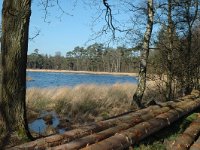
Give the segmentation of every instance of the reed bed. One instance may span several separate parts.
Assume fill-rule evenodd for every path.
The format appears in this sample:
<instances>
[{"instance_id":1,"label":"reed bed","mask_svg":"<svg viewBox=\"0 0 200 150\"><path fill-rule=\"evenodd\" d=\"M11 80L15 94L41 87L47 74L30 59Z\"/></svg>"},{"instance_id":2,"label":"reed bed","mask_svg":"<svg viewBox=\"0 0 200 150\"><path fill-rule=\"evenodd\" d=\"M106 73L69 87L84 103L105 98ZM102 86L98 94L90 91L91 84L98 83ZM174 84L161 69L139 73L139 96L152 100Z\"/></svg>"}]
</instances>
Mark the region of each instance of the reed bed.
<instances>
[{"instance_id":1,"label":"reed bed","mask_svg":"<svg viewBox=\"0 0 200 150\"><path fill-rule=\"evenodd\" d=\"M118 83L113 85L106 85L84 84L78 85L74 87L69 87L47 88L31 88L27 89L27 102L28 108L31 108L31 110L38 110L38 112L42 110L52 110L56 111L59 115L67 117L72 120L77 122L81 122L96 121L105 119L128 111L136 109L137 108L131 105L132 98L135 91L137 87L137 85L129 83L120 84ZM155 82L148 82L147 87L143 99L143 103L153 100L160 101L164 100L163 96L160 92L159 87L155 85Z\"/></svg>"},{"instance_id":2,"label":"reed bed","mask_svg":"<svg viewBox=\"0 0 200 150\"><path fill-rule=\"evenodd\" d=\"M129 111L131 108L131 100L136 88L136 84L124 83L126 84L102 85L98 85L90 84L84 85L84 84L73 87L45 88L33 88L27 89L27 102L28 108L31 108L33 110L54 110L58 113L73 119L81 121L94 121L103 119L125 112Z\"/></svg>"}]
</instances>

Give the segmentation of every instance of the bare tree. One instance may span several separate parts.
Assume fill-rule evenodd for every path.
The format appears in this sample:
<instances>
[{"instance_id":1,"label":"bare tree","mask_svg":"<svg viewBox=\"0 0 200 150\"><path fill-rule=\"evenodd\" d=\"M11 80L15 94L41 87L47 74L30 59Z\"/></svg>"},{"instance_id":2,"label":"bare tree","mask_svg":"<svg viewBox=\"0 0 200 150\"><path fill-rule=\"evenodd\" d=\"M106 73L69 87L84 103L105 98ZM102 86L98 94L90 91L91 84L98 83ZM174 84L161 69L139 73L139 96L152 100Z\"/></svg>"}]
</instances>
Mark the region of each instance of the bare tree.
<instances>
[{"instance_id":1,"label":"bare tree","mask_svg":"<svg viewBox=\"0 0 200 150\"><path fill-rule=\"evenodd\" d=\"M147 67L149 52L149 48L151 36L152 31L153 27L153 19L154 13L153 4L153 0L147 0L147 13L148 17L147 22L146 31L144 35L143 45L142 48L140 60L139 80L138 86L134 95L133 96L132 106L133 105L135 104L136 101L137 106L140 108L144 107L141 102L146 86L146 77Z\"/></svg>"},{"instance_id":2,"label":"bare tree","mask_svg":"<svg viewBox=\"0 0 200 150\"><path fill-rule=\"evenodd\" d=\"M197 19L198 15L199 0L187 0L189 1L185 1L183 6L184 8L184 18L186 19L182 20L185 22L187 30L187 39L186 54L186 79L185 94L190 94L194 86L193 84L192 73L192 68L193 68L191 63L192 43L192 38L193 34L192 31L194 23Z\"/></svg>"}]
</instances>

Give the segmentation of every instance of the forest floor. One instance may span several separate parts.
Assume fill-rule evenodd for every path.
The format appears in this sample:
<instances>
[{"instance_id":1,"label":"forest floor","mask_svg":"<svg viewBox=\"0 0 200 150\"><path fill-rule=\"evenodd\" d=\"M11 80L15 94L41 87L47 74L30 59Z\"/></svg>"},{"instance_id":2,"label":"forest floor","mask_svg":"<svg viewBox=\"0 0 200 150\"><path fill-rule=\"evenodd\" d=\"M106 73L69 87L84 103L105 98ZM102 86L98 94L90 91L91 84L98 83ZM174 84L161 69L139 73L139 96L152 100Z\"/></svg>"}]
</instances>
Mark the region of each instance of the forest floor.
<instances>
[{"instance_id":1,"label":"forest floor","mask_svg":"<svg viewBox=\"0 0 200 150\"><path fill-rule=\"evenodd\" d=\"M67 73L72 73L87 74L91 74L106 75L123 75L132 76L136 76L134 77L138 76L138 73L129 73L115 72L101 72L87 71L79 71L65 70L58 70L44 69L27 69L27 71L36 72L56 72L60 73L58 72Z\"/></svg>"}]
</instances>

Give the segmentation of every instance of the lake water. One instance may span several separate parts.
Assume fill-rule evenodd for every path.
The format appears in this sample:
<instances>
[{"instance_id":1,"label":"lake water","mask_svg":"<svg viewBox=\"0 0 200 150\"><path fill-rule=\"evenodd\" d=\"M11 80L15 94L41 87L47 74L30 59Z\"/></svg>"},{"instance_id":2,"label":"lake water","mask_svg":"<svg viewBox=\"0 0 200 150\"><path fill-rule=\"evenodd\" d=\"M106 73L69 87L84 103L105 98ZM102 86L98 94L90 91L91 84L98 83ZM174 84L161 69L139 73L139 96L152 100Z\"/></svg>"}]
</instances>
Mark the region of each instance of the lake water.
<instances>
[{"instance_id":1,"label":"lake water","mask_svg":"<svg viewBox=\"0 0 200 150\"><path fill-rule=\"evenodd\" d=\"M112 84L110 85L117 83L137 83L137 79L134 77L129 76L107 75L86 74L65 73L61 73L43 72L27 72L27 76L32 78L33 80L27 82L27 88L32 87L38 87L42 88L49 87L70 86L71 87L75 86L79 84L98 84L96 85L103 84Z\"/></svg>"},{"instance_id":2,"label":"lake water","mask_svg":"<svg viewBox=\"0 0 200 150\"><path fill-rule=\"evenodd\" d=\"M45 72L27 72L27 76L32 78L33 80L27 82L27 86L28 88L33 87L38 87L42 88L49 87L70 86L71 87L75 86L79 84L99 84L97 85L103 84L107 84L111 85L117 83L137 83L137 79L135 77L127 76L107 75L84 74L66 73L55 73L49 72L51 73ZM33 131L34 131L38 133L44 133L45 129L46 129L46 125L43 119L41 119L43 116L47 114L47 112L45 112L41 114L40 119L38 119L29 124L29 128ZM59 120L55 112L50 112L53 116L53 127L55 127L59 124ZM60 128L59 132L62 133L65 131L61 129Z\"/></svg>"}]
</instances>

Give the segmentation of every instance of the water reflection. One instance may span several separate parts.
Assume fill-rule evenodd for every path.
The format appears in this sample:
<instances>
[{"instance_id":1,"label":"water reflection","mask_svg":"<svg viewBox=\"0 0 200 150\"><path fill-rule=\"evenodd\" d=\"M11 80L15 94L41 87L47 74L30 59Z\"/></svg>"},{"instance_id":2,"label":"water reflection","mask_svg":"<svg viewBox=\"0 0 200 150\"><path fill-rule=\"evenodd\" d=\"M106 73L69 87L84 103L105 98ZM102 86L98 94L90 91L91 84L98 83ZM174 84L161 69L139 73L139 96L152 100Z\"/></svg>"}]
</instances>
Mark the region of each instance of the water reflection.
<instances>
[{"instance_id":1,"label":"water reflection","mask_svg":"<svg viewBox=\"0 0 200 150\"><path fill-rule=\"evenodd\" d=\"M58 117L56 113L53 111L49 112L45 111L43 111L40 116L39 118L34 121L30 123L29 122L29 126L30 130L40 134L45 134L45 132L47 128L47 124L46 124L44 119L43 118L48 115L51 115L52 117L52 124L51 126L56 129L59 123L60 122ZM58 129L59 134L60 133L62 133L66 130L62 129Z\"/></svg>"}]
</instances>

